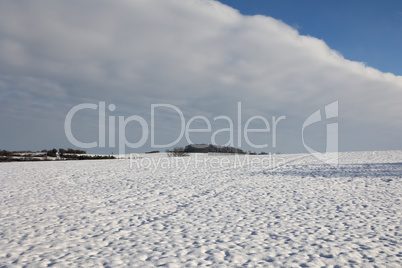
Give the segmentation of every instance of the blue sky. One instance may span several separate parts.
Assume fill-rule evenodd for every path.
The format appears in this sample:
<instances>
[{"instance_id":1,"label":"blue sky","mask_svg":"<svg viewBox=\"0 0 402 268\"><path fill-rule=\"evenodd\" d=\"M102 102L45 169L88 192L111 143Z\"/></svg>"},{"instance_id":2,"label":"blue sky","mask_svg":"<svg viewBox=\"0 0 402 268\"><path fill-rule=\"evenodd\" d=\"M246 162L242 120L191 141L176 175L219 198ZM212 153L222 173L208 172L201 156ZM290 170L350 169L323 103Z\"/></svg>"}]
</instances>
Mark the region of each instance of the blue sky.
<instances>
[{"instance_id":1,"label":"blue sky","mask_svg":"<svg viewBox=\"0 0 402 268\"><path fill-rule=\"evenodd\" d=\"M81 148L67 137L66 120L69 111L82 104L96 108L79 110L71 119L71 133L79 142L103 145L87 149L91 153L119 152L119 143L124 145L124 152L142 152L167 149L152 145L151 125L154 121L155 144L168 144L176 140L181 147L188 144L187 138L181 134L182 122L177 111L166 106L175 107L182 112L186 124L192 122L191 128L207 128L205 118L211 122L210 132L190 134L193 143L211 143L213 136L219 145L229 144L246 150L290 153L307 151L305 146L321 152L325 150L327 138L326 126L335 120L339 125L339 151L377 150L402 150L402 116L402 71L401 67L402 27L401 5L396 1L229 1L218 2L211 0L118 0L112 1L50 0L24 1L2 0L0 7L0 149L15 150L36 150L56 148ZM335 102L339 103L339 117L314 123L303 132L306 120L318 111L324 116L324 107ZM270 130L264 133L251 133L252 144L267 145L266 148L256 148L248 144L243 132L248 118L259 117L249 127L263 129L269 122ZM106 109L105 121L98 119L102 104L116 109ZM151 106L156 104L166 104L164 108L158 108L153 122ZM272 119L286 117L278 126L274 135ZM232 132L215 132L232 126L222 115L233 120ZM238 105L240 101L242 120L238 120Z\"/></svg>"},{"instance_id":2,"label":"blue sky","mask_svg":"<svg viewBox=\"0 0 402 268\"><path fill-rule=\"evenodd\" d=\"M324 40L331 48L340 52L345 58L365 63L384 72L390 72L402 76L402 6L402 2L397 0L378 1L374 0L330 1L308 0L304 1L290 0L285 1L271 0L251 0L247 1L237 0L222 0L221 2L237 9L244 15L255 15L260 14L273 17L282 21L295 28L303 35L309 35Z\"/></svg>"}]
</instances>

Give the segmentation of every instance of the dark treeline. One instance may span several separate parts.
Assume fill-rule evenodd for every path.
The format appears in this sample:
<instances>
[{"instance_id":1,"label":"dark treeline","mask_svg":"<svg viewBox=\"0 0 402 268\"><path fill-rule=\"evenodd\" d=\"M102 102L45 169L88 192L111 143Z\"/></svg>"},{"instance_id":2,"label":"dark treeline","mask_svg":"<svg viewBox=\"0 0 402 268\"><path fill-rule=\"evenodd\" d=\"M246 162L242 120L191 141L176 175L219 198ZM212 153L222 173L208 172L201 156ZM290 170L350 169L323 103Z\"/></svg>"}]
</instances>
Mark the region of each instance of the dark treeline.
<instances>
[{"instance_id":1,"label":"dark treeline","mask_svg":"<svg viewBox=\"0 0 402 268\"><path fill-rule=\"evenodd\" d=\"M245 154L247 153L238 148L227 146L221 146L209 144L190 144L192 145L187 145L184 149L185 152L190 153L219 153L238 154Z\"/></svg>"},{"instance_id":2,"label":"dark treeline","mask_svg":"<svg viewBox=\"0 0 402 268\"><path fill-rule=\"evenodd\" d=\"M222 146L210 144L191 144L184 147L177 147L165 151L168 153L168 156L188 156L190 152L191 153L204 153L231 154L241 154L258 155L256 154L258 153L249 151L250 152L246 152L238 148L233 147L229 146ZM265 152L261 152L260 155L267 155L267 153Z\"/></svg>"},{"instance_id":3,"label":"dark treeline","mask_svg":"<svg viewBox=\"0 0 402 268\"><path fill-rule=\"evenodd\" d=\"M192 144L184 147L175 147L175 148L171 150L167 150L168 156L188 156L190 152L191 153L209 153L230 154L247 154L243 150L236 148L228 146L223 146L208 144Z\"/></svg>"},{"instance_id":4,"label":"dark treeline","mask_svg":"<svg viewBox=\"0 0 402 268\"><path fill-rule=\"evenodd\" d=\"M106 159L115 159L115 156L101 155L96 155L92 156L86 155L86 151L82 150L74 149L69 148L67 149L60 148L59 150L55 149L51 149L49 150L45 149L39 152L25 151L14 151L0 150L0 162L23 161L39 161L62 160L83 160Z\"/></svg>"}]
</instances>

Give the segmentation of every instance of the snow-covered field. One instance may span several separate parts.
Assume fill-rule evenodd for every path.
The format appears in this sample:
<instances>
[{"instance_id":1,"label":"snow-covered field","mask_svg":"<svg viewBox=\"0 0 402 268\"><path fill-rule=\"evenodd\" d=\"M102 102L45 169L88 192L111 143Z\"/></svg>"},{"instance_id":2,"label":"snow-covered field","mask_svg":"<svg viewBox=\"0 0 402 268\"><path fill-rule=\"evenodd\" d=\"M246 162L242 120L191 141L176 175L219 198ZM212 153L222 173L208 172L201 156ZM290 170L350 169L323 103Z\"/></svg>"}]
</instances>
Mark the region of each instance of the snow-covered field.
<instances>
[{"instance_id":1,"label":"snow-covered field","mask_svg":"<svg viewBox=\"0 0 402 268\"><path fill-rule=\"evenodd\" d=\"M402 267L402 151L341 153L340 167L327 166L309 155L276 155L275 160L270 156L249 156L248 162L234 156L193 155L185 158L167 158L162 154L142 156L132 160L66 161L7 163L0 163L0 267L47 267L89 266L98 267L153 267L157 266L180 267L210 266L217 267L231 266L260 267L342 267L346 266L367 267Z\"/></svg>"}]
</instances>

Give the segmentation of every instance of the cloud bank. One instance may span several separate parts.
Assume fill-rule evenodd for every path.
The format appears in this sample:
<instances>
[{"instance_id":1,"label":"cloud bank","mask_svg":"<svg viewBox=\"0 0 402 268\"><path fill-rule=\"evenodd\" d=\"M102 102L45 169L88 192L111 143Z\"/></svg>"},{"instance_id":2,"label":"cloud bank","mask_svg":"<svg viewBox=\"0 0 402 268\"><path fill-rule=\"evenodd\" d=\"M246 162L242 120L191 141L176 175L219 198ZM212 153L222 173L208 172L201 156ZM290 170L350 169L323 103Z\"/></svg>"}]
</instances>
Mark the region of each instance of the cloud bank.
<instances>
[{"instance_id":1,"label":"cloud bank","mask_svg":"<svg viewBox=\"0 0 402 268\"><path fill-rule=\"evenodd\" d=\"M206 116L213 121L214 116L225 115L235 118L238 101L242 102L244 119L257 114L266 117L286 115L286 119L278 132L278 147L266 150L290 152L302 152L301 127L308 115L334 101L339 101L340 150L369 150L402 149L402 142L397 133L401 133L402 95L402 78L389 73L384 73L358 62L349 61L327 46L324 41L308 36L301 36L295 29L273 18L262 16L244 16L237 11L216 1L202 0L170 0L62 1L58 0L18 1L6 0L0 2L0 108L2 131L0 147L7 149L37 149L70 145L64 134L64 119L68 111L77 104L105 102L116 105L116 111L108 115L139 115L149 120L151 104L168 103L179 107L187 118L196 115ZM97 140L97 115L95 111L87 111L76 118L73 128L74 133L84 141ZM157 125L159 142L175 140L178 121L174 116L162 113ZM310 133L311 146L321 147L326 141L323 125ZM138 127L133 123L127 133L134 140ZM194 135L194 142L209 142L208 138ZM254 143L263 143L264 137L256 135ZM148 142L140 151L145 151L151 147ZM213 128L228 127L217 123ZM222 143L228 138L221 136Z\"/></svg>"}]
</instances>

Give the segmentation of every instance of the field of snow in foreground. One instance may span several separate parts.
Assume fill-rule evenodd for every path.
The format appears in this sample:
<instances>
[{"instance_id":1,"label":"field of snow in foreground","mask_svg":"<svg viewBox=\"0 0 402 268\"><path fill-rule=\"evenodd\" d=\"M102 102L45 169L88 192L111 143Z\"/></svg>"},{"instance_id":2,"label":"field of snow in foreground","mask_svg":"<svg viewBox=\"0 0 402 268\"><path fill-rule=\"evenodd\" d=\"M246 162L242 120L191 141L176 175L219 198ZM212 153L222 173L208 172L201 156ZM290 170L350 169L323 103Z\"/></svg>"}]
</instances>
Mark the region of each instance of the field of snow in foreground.
<instances>
[{"instance_id":1,"label":"field of snow in foreground","mask_svg":"<svg viewBox=\"0 0 402 268\"><path fill-rule=\"evenodd\" d=\"M248 162L241 157L197 155L181 158L166 158L163 154L143 155L132 161L119 160L0 163L0 267L65 267L69 266L116 267L153 267L157 266L178 267L210 266L217 267L234 266L255 267L334 267L338 266L375 267L402 267L402 151L341 153L339 167L328 166L308 155L276 155L275 161L268 156L249 156Z\"/></svg>"}]
</instances>

